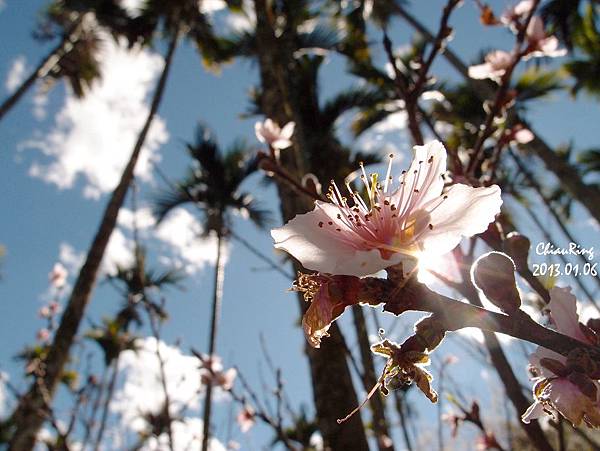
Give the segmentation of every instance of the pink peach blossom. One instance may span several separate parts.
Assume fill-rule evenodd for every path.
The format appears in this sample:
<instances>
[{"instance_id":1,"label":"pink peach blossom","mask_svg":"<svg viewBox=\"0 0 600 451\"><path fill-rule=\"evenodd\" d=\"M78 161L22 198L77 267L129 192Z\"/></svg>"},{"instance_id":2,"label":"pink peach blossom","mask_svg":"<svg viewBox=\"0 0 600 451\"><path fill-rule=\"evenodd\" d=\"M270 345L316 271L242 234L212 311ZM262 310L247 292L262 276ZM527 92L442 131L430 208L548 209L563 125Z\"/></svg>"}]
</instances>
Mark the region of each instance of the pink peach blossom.
<instances>
[{"instance_id":1,"label":"pink peach blossom","mask_svg":"<svg viewBox=\"0 0 600 451\"><path fill-rule=\"evenodd\" d=\"M523 0L511 7L510 7L504 11L500 18L500 22L505 25L509 26L516 34L517 30L518 32L517 23L527 15L528 15L533 7L533 0Z\"/></svg>"},{"instance_id":2,"label":"pink peach blossom","mask_svg":"<svg viewBox=\"0 0 600 451\"><path fill-rule=\"evenodd\" d=\"M376 173L368 177L364 171L361 177L366 187L368 198L366 202L347 184L352 203L342 195L335 183L331 187L328 195L330 202L317 201L315 209L308 213L297 216L282 227L271 231L276 248L284 250L300 261L305 268L329 274L365 276L402 262L405 270L414 267L418 256L423 252L440 255L452 250L464 236L468 237L484 231L499 211L502 203L499 186L474 188L463 184L453 184L445 193L443 175L446 171L446 150L440 142L435 141L423 146L414 146L415 155L410 168L399 177L399 186L393 191L392 162L391 155L386 177L380 184Z\"/></svg>"},{"instance_id":3,"label":"pink peach blossom","mask_svg":"<svg viewBox=\"0 0 600 451\"><path fill-rule=\"evenodd\" d=\"M38 312L39 317L44 318L49 318L51 315L50 310L48 306L44 306L40 308Z\"/></svg>"},{"instance_id":4,"label":"pink peach blossom","mask_svg":"<svg viewBox=\"0 0 600 451\"><path fill-rule=\"evenodd\" d=\"M201 374L201 381L204 385L210 383L211 385L220 387L226 391L230 390L233 386L234 381L237 374L236 368L231 368L225 371L220 370L211 373L207 371L202 373Z\"/></svg>"},{"instance_id":5,"label":"pink peach blossom","mask_svg":"<svg viewBox=\"0 0 600 451\"><path fill-rule=\"evenodd\" d=\"M534 135L530 130L522 126L518 128L513 128L512 132L511 137L513 141L519 144L526 144L530 142L534 139Z\"/></svg>"},{"instance_id":6,"label":"pink peach blossom","mask_svg":"<svg viewBox=\"0 0 600 451\"><path fill-rule=\"evenodd\" d=\"M68 272L64 266L60 263L55 263L52 270L49 274L48 277L51 284L54 288L59 289L63 287L66 283Z\"/></svg>"},{"instance_id":7,"label":"pink peach blossom","mask_svg":"<svg viewBox=\"0 0 600 451\"><path fill-rule=\"evenodd\" d=\"M485 56L485 61L483 64L470 66L468 72L470 77L474 79L484 79L489 78L496 81L500 79L513 62L513 58L511 54L505 51L500 50L496 50L489 53Z\"/></svg>"},{"instance_id":8,"label":"pink peach blossom","mask_svg":"<svg viewBox=\"0 0 600 451\"><path fill-rule=\"evenodd\" d=\"M528 46L528 52L524 59L528 59L532 57L558 57L563 56L567 53L566 49L559 49L559 40L554 36L548 36L545 30L543 20L538 16L531 17L531 19L527 28L526 35Z\"/></svg>"},{"instance_id":9,"label":"pink peach blossom","mask_svg":"<svg viewBox=\"0 0 600 451\"><path fill-rule=\"evenodd\" d=\"M201 361L201 382L205 385L209 383L214 386L217 386L226 391L232 389L234 381L237 375L237 372L235 368L231 368L227 370L224 370L220 357L215 355L211 356L205 355L203 354L200 359Z\"/></svg>"},{"instance_id":10,"label":"pink peach blossom","mask_svg":"<svg viewBox=\"0 0 600 451\"><path fill-rule=\"evenodd\" d=\"M554 416L558 412L575 426L580 426L582 422L594 427L600 427L600 384L583 373L579 373L576 369L569 368L566 357L542 347L538 347L536 351L530 356L530 364L537 375L534 379L534 402L522 416L522 421L527 423L548 413ZM550 290L550 301L548 305L551 319L558 332L576 339L584 343L591 344L590 340L582 330L577 312L576 298L572 295L569 288L562 288L556 287Z\"/></svg>"},{"instance_id":11,"label":"pink peach blossom","mask_svg":"<svg viewBox=\"0 0 600 451\"><path fill-rule=\"evenodd\" d=\"M239 426L242 433L248 432L253 426L255 422L255 411L251 406L247 405L238 413L236 420Z\"/></svg>"},{"instance_id":12,"label":"pink peach blossom","mask_svg":"<svg viewBox=\"0 0 600 451\"><path fill-rule=\"evenodd\" d=\"M281 128L277 123L270 119L267 119L263 122L257 122L255 125L255 132L257 139L261 142L266 144L275 149L281 150L289 147L292 145L291 138L293 134L295 126L295 122L289 122Z\"/></svg>"},{"instance_id":13,"label":"pink peach blossom","mask_svg":"<svg viewBox=\"0 0 600 451\"><path fill-rule=\"evenodd\" d=\"M40 342L44 343L48 341L50 337L50 332L48 329L44 328L43 328L39 330L36 335L36 339Z\"/></svg>"},{"instance_id":14,"label":"pink peach blossom","mask_svg":"<svg viewBox=\"0 0 600 451\"><path fill-rule=\"evenodd\" d=\"M59 303L55 301L51 301L48 305L48 310L49 308L50 315L55 315L58 311L60 307Z\"/></svg>"}]
</instances>

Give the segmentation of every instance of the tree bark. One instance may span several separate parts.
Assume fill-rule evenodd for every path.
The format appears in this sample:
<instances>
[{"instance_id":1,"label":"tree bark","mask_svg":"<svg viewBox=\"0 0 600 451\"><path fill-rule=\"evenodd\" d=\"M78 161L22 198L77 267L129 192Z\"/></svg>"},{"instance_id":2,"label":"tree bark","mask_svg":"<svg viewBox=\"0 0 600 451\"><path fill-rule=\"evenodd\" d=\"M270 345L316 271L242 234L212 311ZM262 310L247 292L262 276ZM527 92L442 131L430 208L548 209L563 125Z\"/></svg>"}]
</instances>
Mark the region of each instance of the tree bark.
<instances>
[{"instance_id":1,"label":"tree bark","mask_svg":"<svg viewBox=\"0 0 600 451\"><path fill-rule=\"evenodd\" d=\"M527 144L527 149L536 155L544 164L547 170L554 173L564 190L585 207L592 216L600 223L600 189L583 182L576 168L560 157L540 136L537 132L533 129L512 109L508 114L508 124L523 123L532 131L535 137L533 141ZM485 81L472 79L468 75L468 68L456 54L446 47L443 54L447 61L460 73L482 101L488 100L494 96L495 90ZM434 42L435 38L432 33L403 7L396 3L394 10L429 42Z\"/></svg>"},{"instance_id":2,"label":"tree bark","mask_svg":"<svg viewBox=\"0 0 600 451\"><path fill-rule=\"evenodd\" d=\"M11 423L14 431L9 446L9 451L30 451L35 443L37 434L45 420L47 407L51 402L60 379L87 305L90 301L104 254L111 235L115 228L118 214L134 175L134 170L147 135L162 99L173 58L179 39L179 31L171 38L165 60L165 65L155 91L147 118L139 134L130 158L104 212L101 222L82 266L44 363L44 373L33 382L27 393L23 396L11 417Z\"/></svg>"},{"instance_id":3,"label":"tree bark","mask_svg":"<svg viewBox=\"0 0 600 451\"><path fill-rule=\"evenodd\" d=\"M114 394L114 391L116 387L116 383L119 370L119 365L120 355L115 358L113 365L113 371L109 383L103 407L101 419L94 446L94 451L99 451L102 443L102 440L107 422L110 403Z\"/></svg>"},{"instance_id":4,"label":"tree bark","mask_svg":"<svg viewBox=\"0 0 600 451\"><path fill-rule=\"evenodd\" d=\"M224 240L220 231L217 240L217 257L215 266L213 300L211 314L208 355L210 360L215 355L216 347L216 342L221 306L223 290L224 268L224 263L222 260L222 248ZM210 379L206 385L206 392L204 402L203 425L202 451L207 451L208 449L210 434L210 426L212 395L212 386Z\"/></svg>"},{"instance_id":5,"label":"tree bark","mask_svg":"<svg viewBox=\"0 0 600 451\"><path fill-rule=\"evenodd\" d=\"M306 165L306 152L310 151L306 144L307 128L298 105L305 93L295 91L293 75L295 62L289 40L291 31L287 30L279 37L275 36L272 23L273 17L266 0L254 0L257 19L256 36L259 67L262 88L261 99L262 112L281 125L291 120L296 123L293 148L287 149L281 153L281 161L288 171L295 175L302 175L310 170ZM320 349L311 348L306 344L306 351L309 361L318 427L323 437L326 450L364 451L369 449L363 425L359 413L341 425L336 422L357 406L358 400L353 384L349 367L346 359L344 338L335 322L329 330L330 336L322 342ZM285 185L278 184L278 188L282 218L286 221L310 209L313 204L300 197ZM304 314L308 306L299 295L298 300L301 313ZM293 267L299 271L302 267L296 262Z\"/></svg>"},{"instance_id":6,"label":"tree bark","mask_svg":"<svg viewBox=\"0 0 600 451\"><path fill-rule=\"evenodd\" d=\"M363 378L365 390L368 392L377 384L378 379L373 361L373 355L370 346L366 320L363 311L363 307L355 304L352 308L353 317L362 364L363 370ZM372 413L373 430L376 438L379 451L394 451L393 443L389 440L390 436L385 413L385 404L383 395L379 391L371 397L369 403Z\"/></svg>"}]
</instances>

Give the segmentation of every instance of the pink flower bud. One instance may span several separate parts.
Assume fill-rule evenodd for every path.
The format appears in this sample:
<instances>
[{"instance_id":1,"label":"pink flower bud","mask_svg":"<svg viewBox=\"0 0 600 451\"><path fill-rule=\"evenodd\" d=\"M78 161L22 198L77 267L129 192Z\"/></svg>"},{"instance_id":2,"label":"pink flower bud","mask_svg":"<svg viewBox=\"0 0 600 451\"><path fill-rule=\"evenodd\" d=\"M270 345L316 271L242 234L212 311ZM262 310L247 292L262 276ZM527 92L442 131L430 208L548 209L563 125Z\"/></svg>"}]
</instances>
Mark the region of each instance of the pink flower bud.
<instances>
[{"instance_id":1,"label":"pink flower bud","mask_svg":"<svg viewBox=\"0 0 600 451\"><path fill-rule=\"evenodd\" d=\"M528 257L531 244L530 240L526 236L522 235L517 232L510 232L507 236L503 243L504 250L512 259L518 271L527 270L528 266Z\"/></svg>"},{"instance_id":2,"label":"pink flower bud","mask_svg":"<svg viewBox=\"0 0 600 451\"><path fill-rule=\"evenodd\" d=\"M44 343L48 341L50 336L50 333L48 329L43 328L38 331L36 335L36 339L40 342Z\"/></svg>"},{"instance_id":3,"label":"pink flower bud","mask_svg":"<svg viewBox=\"0 0 600 451\"><path fill-rule=\"evenodd\" d=\"M251 429L255 422L255 412L252 407L247 405L240 411L236 419L241 431L244 433L248 432Z\"/></svg>"},{"instance_id":4,"label":"pink flower bud","mask_svg":"<svg viewBox=\"0 0 600 451\"><path fill-rule=\"evenodd\" d=\"M490 252L480 257L474 264L471 270L471 275L474 285L495 305L508 314L520 309L521 301L517 288L514 274L515 268L514 262L508 255L498 252Z\"/></svg>"},{"instance_id":5,"label":"pink flower bud","mask_svg":"<svg viewBox=\"0 0 600 451\"><path fill-rule=\"evenodd\" d=\"M45 307L40 308L38 312L39 317L44 318L49 318L51 315L50 310L48 306L43 306Z\"/></svg>"},{"instance_id":6,"label":"pink flower bud","mask_svg":"<svg viewBox=\"0 0 600 451\"><path fill-rule=\"evenodd\" d=\"M63 287L66 283L68 273L65 267L60 263L55 263L52 270L48 275L50 283L54 288L59 289Z\"/></svg>"}]
</instances>

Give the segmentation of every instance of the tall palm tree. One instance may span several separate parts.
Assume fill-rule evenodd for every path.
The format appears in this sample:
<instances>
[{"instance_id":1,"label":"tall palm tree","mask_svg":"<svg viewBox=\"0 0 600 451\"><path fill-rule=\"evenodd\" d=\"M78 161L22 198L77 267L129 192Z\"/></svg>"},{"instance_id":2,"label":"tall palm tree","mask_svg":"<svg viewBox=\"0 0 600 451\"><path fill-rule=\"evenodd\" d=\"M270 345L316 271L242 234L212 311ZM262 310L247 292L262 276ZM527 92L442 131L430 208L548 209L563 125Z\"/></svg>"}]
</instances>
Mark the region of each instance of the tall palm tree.
<instances>
[{"instance_id":1,"label":"tall palm tree","mask_svg":"<svg viewBox=\"0 0 600 451\"><path fill-rule=\"evenodd\" d=\"M110 368L112 373L106 389L100 422L96 434L94 449L98 450L101 444L109 410L109 405L113 396L119 369L119 361L122 351L129 349L135 349L135 336L129 332L131 325L142 326L142 317L140 309L144 308L151 311L160 318L165 318L166 314L159 302L155 301L148 293L148 289L161 290L170 286L177 286L183 276L180 272L171 270L163 272L159 272L146 268L146 254L144 249L136 243L135 256L134 262L128 267L118 266L115 274L109 275L108 280L117 290L123 299L122 306L113 318L104 320L102 325L93 327L86 335L100 346L103 352L105 371L99 389L98 400L104 388L106 374ZM84 441L84 447L91 432L91 427ZM93 427L94 418L90 420ZM95 417L97 411L91 413Z\"/></svg>"},{"instance_id":2,"label":"tall palm tree","mask_svg":"<svg viewBox=\"0 0 600 451\"><path fill-rule=\"evenodd\" d=\"M281 153L281 162L288 172L299 178L310 171L323 181L345 176L337 164L349 158L346 152L333 138L334 121L324 126L314 112L320 113L316 72L320 62L309 57L311 53L335 50L351 53L360 53L365 43L355 42L343 42L338 33L323 26L324 21L317 21L321 25L314 26L321 5L307 0L281 1L253 0L252 5L256 19L255 28L233 39L233 45L225 46L231 53L227 56L251 58L257 63L260 79L255 111L282 125L292 120L296 123L293 147ZM358 401L345 352L340 351L346 348L345 339L336 323L329 330L330 336L318 350L306 346L306 351L310 368L317 423L327 448L339 449L368 450L368 445L364 429L359 414L340 425L336 420L357 405ZM300 197L284 183L277 183L282 219L286 221L312 208L311 200ZM302 314L307 306L300 295L297 301ZM295 271L304 269L294 262ZM332 106L332 111L344 102ZM340 107L341 112L348 110Z\"/></svg>"},{"instance_id":3,"label":"tall palm tree","mask_svg":"<svg viewBox=\"0 0 600 451\"><path fill-rule=\"evenodd\" d=\"M233 226L233 213L240 213L260 228L265 228L269 218L268 212L260 208L249 193L241 190L241 185L257 168L256 160L248 158L249 151L242 142L237 142L224 152L221 151L213 135L205 126L199 124L194 142L186 146L194 162L188 174L182 181L157 197L155 205L155 213L160 223L173 209L191 202L200 211L205 237L213 234L217 241L216 257L209 337L208 356L215 355L223 290L224 268L223 253ZM212 385L208 382L206 388L203 417L204 425L202 449L207 451L210 432Z\"/></svg>"},{"instance_id":4,"label":"tall palm tree","mask_svg":"<svg viewBox=\"0 0 600 451\"><path fill-rule=\"evenodd\" d=\"M0 104L0 121L22 97L38 80L42 80L49 86L58 79L65 79L76 96L82 97L87 87L100 76L98 56L99 31L109 29L116 37L122 34L128 19L124 10L116 0L55 0L46 8L40 28L44 31L36 35L40 40L59 39L57 45L49 51L33 70L20 84L11 95Z\"/></svg>"},{"instance_id":5,"label":"tall palm tree","mask_svg":"<svg viewBox=\"0 0 600 451\"><path fill-rule=\"evenodd\" d=\"M182 37L186 36L197 42L200 48L211 40L212 32L209 22L200 11L196 0L181 0L165 2L157 0L147 0L141 15L135 19L129 30L138 41L141 37L144 43L150 43L153 36L159 35L167 38L168 43L164 67L153 95L148 115L136 141L130 157L117 186L112 193L82 267L76 280L59 325L54 337L47 357L44 362L45 370L44 376L34 382L18 404L10 419L13 434L9 447L10 451L27 451L32 449L35 443L36 435L46 418L45 411L53 398L58 382L94 288L101 262L111 235L115 228L118 214L134 176L134 170L143 146L162 99L173 61L175 51Z\"/></svg>"}]
</instances>

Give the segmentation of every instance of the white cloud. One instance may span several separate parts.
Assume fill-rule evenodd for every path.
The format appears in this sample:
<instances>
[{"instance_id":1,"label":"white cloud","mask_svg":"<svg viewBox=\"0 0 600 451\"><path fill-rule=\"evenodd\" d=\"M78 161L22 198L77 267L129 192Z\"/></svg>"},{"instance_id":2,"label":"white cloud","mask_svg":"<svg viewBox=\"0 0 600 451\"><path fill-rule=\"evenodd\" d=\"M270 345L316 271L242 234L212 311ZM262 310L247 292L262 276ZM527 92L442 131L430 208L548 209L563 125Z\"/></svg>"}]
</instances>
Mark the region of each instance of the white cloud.
<instances>
[{"instance_id":1,"label":"white cloud","mask_svg":"<svg viewBox=\"0 0 600 451\"><path fill-rule=\"evenodd\" d=\"M211 14L223 9L227 6L226 2L223 0L198 0L198 5L203 14ZM143 6L145 0L121 0L120 3L121 5L127 12L131 17L135 17L139 15Z\"/></svg>"},{"instance_id":2,"label":"white cloud","mask_svg":"<svg viewBox=\"0 0 600 451\"><path fill-rule=\"evenodd\" d=\"M133 241L125 236L121 230L115 229L111 236L103 259L101 271L106 274L115 274L118 266L123 267L131 267L134 261L133 257L135 245Z\"/></svg>"},{"instance_id":3,"label":"white cloud","mask_svg":"<svg viewBox=\"0 0 600 451\"><path fill-rule=\"evenodd\" d=\"M135 224L139 230L143 230L148 229L155 225L156 222L149 207L138 208L134 215L133 211L126 208L120 208L118 219L118 224L123 227L129 230L133 230L134 224L134 218L135 220Z\"/></svg>"},{"instance_id":4,"label":"white cloud","mask_svg":"<svg viewBox=\"0 0 600 451\"><path fill-rule=\"evenodd\" d=\"M405 111L398 111L388 115L384 120L378 123L362 134L359 138L354 147L363 152L375 152L380 151L384 154L394 154L396 159L395 163L401 161L404 155L403 149L409 149L410 147L405 135L402 131L406 129L407 119ZM397 103L391 102L387 107L393 111L399 107Z\"/></svg>"},{"instance_id":5,"label":"white cloud","mask_svg":"<svg viewBox=\"0 0 600 451\"><path fill-rule=\"evenodd\" d=\"M77 99L69 90L62 108L58 113L54 125L50 131L23 144L22 147L37 149L47 157L44 162L35 161L30 168L30 174L56 186L61 189L72 188L80 176L85 182L83 194L89 198L97 198L102 194L113 190L119 181L123 169L132 151L135 141L148 113L147 96L154 91L155 81L163 67L163 59L157 55L141 49L128 50L124 40L117 44L107 36L101 45L102 77L92 87L83 99ZM151 179L152 162L159 160L158 147L167 141L168 135L164 121L156 116L150 130L136 168L137 178L147 181Z\"/></svg>"},{"instance_id":6,"label":"white cloud","mask_svg":"<svg viewBox=\"0 0 600 451\"><path fill-rule=\"evenodd\" d=\"M148 426L142 416L146 413L157 413L164 405L164 393L160 376L160 369L156 350L157 342L154 337L147 337L136 341L138 351L129 350L122 353L120 359L121 377L125 378L117 392L111 405L111 410L122 416L123 424L133 432L140 432ZM196 356L186 355L176 346L170 346L159 340L158 346L165 365L166 382L170 401L170 410L174 417L185 413L189 409L198 409L203 392L199 371L200 363ZM174 427L176 434L184 441L178 449L183 449L193 438L193 433L201 431L202 427L193 427L199 419L187 419ZM216 390L216 401L225 399L225 394L220 390ZM146 449L159 449L158 442L156 447L152 446Z\"/></svg>"},{"instance_id":7,"label":"white cloud","mask_svg":"<svg viewBox=\"0 0 600 451\"><path fill-rule=\"evenodd\" d=\"M182 208L175 209L155 228L156 222L149 207L142 207L137 210L135 217L138 229L145 238L154 239L162 243L160 260L167 265L185 270L188 274L192 274L203 269L208 264L214 264L216 260L216 251L217 241L215 236L206 237L202 236L203 229L197 218L188 211ZM118 220L119 225L128 230L133 230L134 214L130 209L121 209ZM227 258L227 249L225 249L225 258Z\"/></svg>"},{"instance_id":8,"label":"white cloud","mask_svg":"<svg viewBox=\"0 0 600 451\"><path fill-rule=\"evenodd\" d=\"M405 111L398 111L389 115L382 121L373 126L372 130L377 133L385 133L396 132L402 130L406 128L407 120L407 115Z\"/></svg>"},{"instance_id":9,"label":"white cloud","mask_svg":"<svg viewBox=\"0 0 600 451\"><path fill-rule=\"evenodd\" d=\"M83 252L77 252L70 244L62 242L59 247L59 260L67 269L69 274L72 275L77 274L80 268L83 263L85 256Z\"/></svg>"},{"instance_id":10,"label":"white cloud","mask_svg":"<svg viewBox=\"0 0 600 451\"><path fill-rule=\"evenodd\" d=\"M203 425L203 421L198 418L184 418L183 420L174 422L172 426L173 442L173 447L175 450L196 451L200 451L202 447ZM159 451L169 449L168 438L166 434L162 434L159 438L151 437L141 449L144 451ZM208 447L209 451L226 451L226 448L220 442L213 438L210 438Z\"/></svg>"},{"instance_id":11,"label":"white cloud","mask_svg":"<svg viewBox=\"0 0 600 451\"><path fill-rule=\"evenodd\" d=\"M224 9L228 6L224 0L199 0L198 4L202 13L207 14L211 14Z\"/></svg>"},{"instance_id":12,"label":"white cloud","mask_svg":"<svg viewBox=\"0 0 600 451\"><path fill-rule=\"evenodd\" d=\"M32 100L33 102L33 114L36 119L41 121L41 120L45 119L47 115L46 111L48 103L48 91L38 86L36 90L35 94Z\"/></svg>"},{"instance_id":13,"label":"white cloud","mask_svg":"<svg viewBox=\"0 0 600 451\"><path fill-rule=\"evenodd\" d=\"M166 383L170 401L170 410L173 417L178 417L182 419L173 422L172 427L175 450L185 450L196 451L201 449L203 422L200 418L185 417L188 411L198 411L203 394L203 388L200 381L200 362L195 356L185 355L179 347L169 345L152 337L136 340L137 350L124 351L120 358L120 384L111 404L111 411L121 417L120 426L134 433L145 431L148 426L142 415L148 413L157 413L164 405L164 393L161 380L159 361L156 353L157 345L165 364ZM168 437L164 434L158 437L150 437L141 449L148 451L158 451L168 448ZM211 439L209 446L210 451L225 451L225 447L217 439ZM214 394L217 402L227 399L223 391L217 390Z\"/></svg>"},{"instance_id":14,"label":"white cloud","mask_svg":"<svg viewBox=\"0 0 600 451\"><path fill-rule=\"evenodd\" d=\"M17 88L23 81L25 78L26 64L26 60L25 56L21 55L14 60L10 69L7 76L5 83L5 89L10 93L14 92ZM0 0L0 10L4 7Z\"/></svg>"},{"instance_id":15,"label":"white cloud","mask_svg":"<svg viewBox=\"0 0 600 451\"><path fill-rule=\"evenodd\" d=\"M136 341L139 348L137 351L126 351L121 354L120 363L125 380L116 395L110 409L122 415L124 423L134 431L138 432L147 427L142 417L144 413L157 413L164 405L164 394L161 383L159 362L156 353L157 340L153 337L147 337ZM201 386L199 374L199 360L193 356L184 355L179 348L170 346L161 341L158 346L165 363L165 370L167 387L171 404L170 408L174 415L186 408L195 408L199 406Z\"/></svg>"},{"instance_id":16,"label":"white cloud","mask_svg":"<svg viewBox=\"0 0 600 451\"><path fill-rule=\"evenodd\" d=\"M226 28L235 33L239 33L247 31L251 31L255 28L256 22L256 17L253 4L248 0L243 0L242 5L242 11L240 12L226 14L225 21Z\"/></svg>"},{"instance_id":17,"label":"white cloud","mask_svg":"<svg viewBox=\"0 0 600 451\"><path fill-rule=\"evenodd\" d=\"M170 213L162 222L156 230L155 237L167 244L169 249L167 250L173 255L163 258L164 262L174 266L182 268L189 274L199 271L207 264L213 264L216 260L216 253L217 239L213 236L206 238L201 236L202 228L197 219L185 209L179 208Z\"/></svg>"},{"instance_id":18,"label":"white cloud","mask_svg":"<svg viewBox=\"0 0 600 451\"><path fill-rule=\"evenodd\" d=\"M130 239L119 229L115 229L110 238L104 256L100 270L102 274L115 274L117 266L126 267L133 265L134 242ZM59 260L67 269L70 275L76 278L80 268L85 260L85 253L76 251L74 247L68 243L64 242L59 245Z\"/></svg>"}]
</instances>

